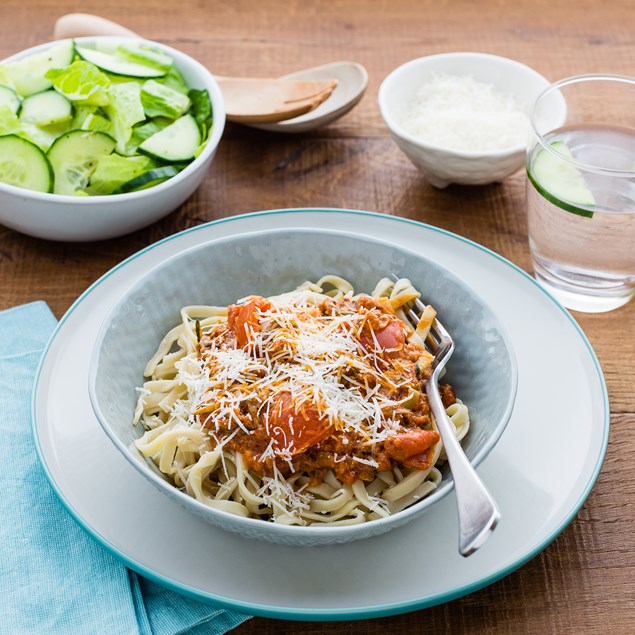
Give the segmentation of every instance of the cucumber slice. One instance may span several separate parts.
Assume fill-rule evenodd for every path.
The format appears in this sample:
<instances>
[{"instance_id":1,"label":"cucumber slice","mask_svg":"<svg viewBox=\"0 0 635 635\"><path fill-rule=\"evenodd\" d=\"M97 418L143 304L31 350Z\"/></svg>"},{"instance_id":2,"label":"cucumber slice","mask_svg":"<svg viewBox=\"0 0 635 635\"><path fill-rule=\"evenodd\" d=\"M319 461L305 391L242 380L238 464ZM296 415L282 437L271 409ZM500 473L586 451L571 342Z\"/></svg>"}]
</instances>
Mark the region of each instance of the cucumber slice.
<instances>
[{"instance_id":1,"label":"cucumber slice","mask_svg":"<svg viewBox=\"0 0 635 635\"><path fill-rule=\"evenodd\" d=\"M33 143L15 135L0 136L0 181L12 185L40 192L51 192L53 188L53 170L43 151Z\"/></svg>"},{"instance_id":2,"label":"cucumber slice","mask_svg":"<svg viewBox=\"0 0 635 635\"><path fill-rule=\"evenodd\" d=\"M171 125L172 121L166 118L151 118L142 123L136 124L133 128L132 134L128 146L128 150L135 152L141 143L153 135Z\"/></svg>"},{"instance_id":3,"label":"cucumber slice","mask_svg":"<svg viewBox=\"0 0 635 635\"><path fill-rule=\"evenodd\" d=\"M18 94L24 97L50 89L53 83L44 76L50 69L62 68L71 64L74 54L74 45L72 40L65 40L45 50L8 64L4 67L7 75Z\"/></svg>"},{"instance_id":4,"label":"cucumber slice","mask_svg":"<svg viewBox=\"0 0 635 635\"><path fill-rule=\"evenodd\" d=\"M115 193L126 193L149 188L177 175L182 170L175 166L169 165L153 169L123 184Z\"/></svg>"},{"instance_id":5,"label":"cucumber slice","mask_svg":"<svg viewBox=\"0 0 635 635\"><path fill-rule=\"evenodd\" d=\"M0 107L4 106L8 107L13 114L17 114L20 108L21 102L20 98L16 92L11 88L6 86L0 85Z\"/></svg>"},{"instance_id":6,"label":"cucumber slice","mask_svg":"<svg viewBox=\"0 0 635 635\"><path fill-rule=\"evenodd\" d=\"M201 143L201 136L199 128L195 120L190 114L186 114L162 130L145 140L139 147L140 152L168 162L175 162L188 161L194 158L196 151Z\"/></svg>"},{"instance_id":7,"label":"cucumber slice","mask_svg":"<svg viewBox=\"0 0 635 635\"><path fill-rule=\"evenodd\" d=\"M128 61L137 63L167 72L172 67L174 62L170 56L157 48L142 44L130 44L126 43L121 45L117 49L117 53L122 57Z\"/></svg>"},{"instance_id":8,"label":"cucumber slice","mask_svg":"<svg viewBox=\"0 0 635 635\"><path fill-rule=\"evenodd\" d=\"M47 155L53 169L55 177L54 193L74 196L77 191L83 191L87 187L98 160L102 157L109 154L114 150L115 142L110 136L102 132L94 131L72 130L55 140Z\"/></svg>"},{"instance_id":9,"label":"cucumber slice","mask_svg":"<svg viewBox=\"0 0 635 635\"><path fill-rule=\"evenodd\" d=\"M84 47L77 46L76 51L83 60L96 66L101 70L115 75L139 78L155 78L164 76L167 71L125 60L116 54L116 52L110 53Z\"/></svg>"},{"instance_id":10,"label":"cucumber slice","mask_svg":"<svg viewBox=\"0 0 635 635\"><path fill-rule=\"evenodd\" d=\"M24 99L20 116L20 119L40 126L48 126L58 124L72 119L72 106L70 101L54 90L48 90L43 92L34 94Z\"/></svg>"},{"instance_id":11,"label":"cucumber slice","mask_svg":"<svg viewBox=\"0 0 635 635\"><path fill-rule=\"evenodd\" d=\"M535 157L528 172L528 176L544 197L563 209L587 217L593 217L593 212L586 208L592 208L595 204L595 198L587 185L583 175L575 166L560 159L548 150L541 149ZM573 159L573 155L567 145L561 141L556 141L550 145L559 153L569 159Z\"/></svg>"}]
</instances>

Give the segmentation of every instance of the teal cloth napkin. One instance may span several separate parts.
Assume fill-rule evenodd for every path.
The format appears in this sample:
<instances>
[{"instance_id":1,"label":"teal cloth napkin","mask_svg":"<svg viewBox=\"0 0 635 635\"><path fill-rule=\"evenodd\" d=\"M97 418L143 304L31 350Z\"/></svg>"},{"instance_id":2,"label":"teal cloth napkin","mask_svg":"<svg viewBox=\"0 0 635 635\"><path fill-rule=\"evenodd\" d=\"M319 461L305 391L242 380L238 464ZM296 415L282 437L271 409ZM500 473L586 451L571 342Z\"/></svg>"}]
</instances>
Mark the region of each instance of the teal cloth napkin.
<instances>
[{"instance_id":1,"label":"teal cloth napkin","mask_svg":"<svg viewBox=\"0 0 635 635\"><path fill-rule=\"evenodd\" d=\"M30 400L35 373L44 347L57 322L46 303L38 302L0 312L0 537L0 634L15 635L34 633L93 634L194 635L225 633L249 617L179 595L129 570L84 533L66 512L47 481L36 455L30 422Z\"/></svg>"}]
</instances>

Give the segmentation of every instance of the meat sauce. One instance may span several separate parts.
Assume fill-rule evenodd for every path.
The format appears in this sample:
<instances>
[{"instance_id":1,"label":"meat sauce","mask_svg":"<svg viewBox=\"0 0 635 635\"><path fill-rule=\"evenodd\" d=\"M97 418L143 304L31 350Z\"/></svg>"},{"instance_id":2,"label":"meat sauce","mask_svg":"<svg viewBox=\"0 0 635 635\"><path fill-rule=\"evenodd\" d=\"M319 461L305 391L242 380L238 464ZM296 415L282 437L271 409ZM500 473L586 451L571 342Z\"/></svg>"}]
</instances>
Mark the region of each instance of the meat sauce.
<instances>
[{"instance_id":1,"label":"meat sauce","mask_svg":"<svg viewBox=\"0 0 635 635\"><path fill-rule=\"evenodd\" d=\"M274 465L284 477L296 472L306 473L312 484L320 484L329 469L344 483L351 484L358 479L367 482L373 481L379 471L390 471L395 467L429 469L434 459L434 446L439 440L439 433L432 428L429 404L425 392L425 385L431 374L429 358L419 345L407 341L407 331L386 300L362 296L355 299L327 300L318 305L298 310L299 319L318 321L338 316L356 316L349 325L341 326L357 344L360 358L370 359L376 372L365 373L354 365L337 377L344 389L363 385L367 391L378 394L392 404L388 409L382 408L382 414L390 423L390 433L381 435L383 440L371 442L368 436L328 416L322 404L309 400L294 401L290 390L284 386L260 388L254 397L242 401L231 417L219 420L203 403L198 412L201 424L210 431L210 437L225 447L240 453L247 468L262 476L273 476ZM199 345L201 359L205 361L210 351L241 348L252 357L262 356L262 345L256 344L264 328L271 328L271 302L259 296L251 296L242 304L229 306L227 323L216 327L201 339ZM452 387L446 384L441 386L442 401L446 407L457 401ZM270 352L284 349L284 338L271 338Z\"/></svg>"}]
</instances>

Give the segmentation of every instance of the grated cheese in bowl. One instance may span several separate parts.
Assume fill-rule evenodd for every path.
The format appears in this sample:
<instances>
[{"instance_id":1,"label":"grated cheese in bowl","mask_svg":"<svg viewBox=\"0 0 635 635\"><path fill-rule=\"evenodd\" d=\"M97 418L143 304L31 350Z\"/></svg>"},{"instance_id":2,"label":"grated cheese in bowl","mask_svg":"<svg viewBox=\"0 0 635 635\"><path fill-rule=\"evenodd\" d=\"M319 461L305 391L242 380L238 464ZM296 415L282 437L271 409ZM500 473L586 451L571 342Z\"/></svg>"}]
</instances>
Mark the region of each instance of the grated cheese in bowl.
<instances>
[{"instance_id":1,"label":"grated cheese in bowl","mask_svg":"<svg viewBox=\"0 0 635 635\"><path fill-rule=\"evenodd\" d=\"M498 92L492 84L476 81L470 76L457 76L439 73L435 75L421 87L408 105L401 123L405 130L423 142L449 149L464 151L496 151L526 145L529 133L529 120L513 96Z\"/></svg>"}]
</instances>

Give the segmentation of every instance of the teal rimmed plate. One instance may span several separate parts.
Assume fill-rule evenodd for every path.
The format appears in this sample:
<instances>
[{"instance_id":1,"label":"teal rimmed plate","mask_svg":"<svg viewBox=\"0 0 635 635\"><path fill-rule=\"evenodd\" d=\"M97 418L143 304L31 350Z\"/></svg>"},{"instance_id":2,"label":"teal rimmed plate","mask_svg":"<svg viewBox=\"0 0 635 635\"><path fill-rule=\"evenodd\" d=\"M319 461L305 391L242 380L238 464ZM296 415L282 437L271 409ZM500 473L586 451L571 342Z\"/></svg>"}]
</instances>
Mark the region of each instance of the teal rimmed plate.
<instances>
[{"instance_id":1,"label":"teal rimmed plate","mask_svg":"<svg viewBox=\"0 0 635 635\"><path fill-rule=\"evenodd\" d=\"M599 473L608 441L609 407L603 376L590 344L571 316L524 272L492 252L459 236L405 219L365 212L316 209L271 211L230 218L194 228L153 245L113 269L84 293L65 315L51 339L41 363L33 393L33 428L40 458L52 486L72 516L95 540L136 571L186 594L244 612L279 618L314 620L361 619L416 610L470 593L510 573L545 548L570 522L587 497ZM141 478L109 442L92 412L88 392L88 370L92 347L103 319L119 297L154 265L182 250L221 237L293 226L297 228L332 228L378 238L427 255L469 283L496 313L511 338L518 364L518 392L513 415L501 439L478 470L502 509L503 520L488 542L467 560L458 555L454 494L450 494L425 515L385 535L350 544L316 548L296 548L249 540L217 529L185 511Z\"/></svg>"}]
</instances>

